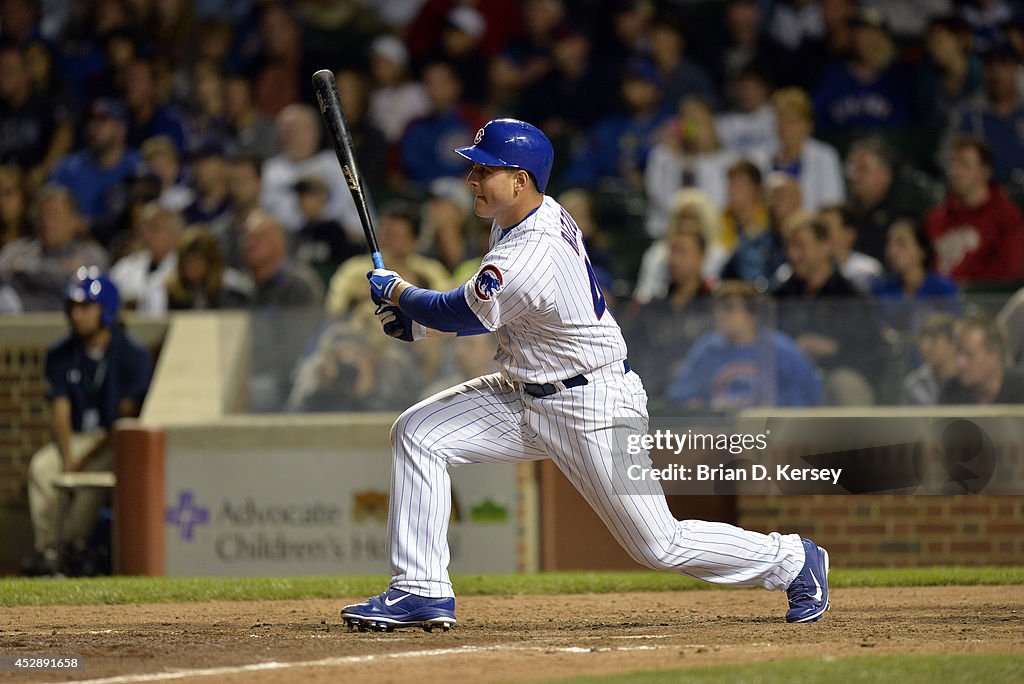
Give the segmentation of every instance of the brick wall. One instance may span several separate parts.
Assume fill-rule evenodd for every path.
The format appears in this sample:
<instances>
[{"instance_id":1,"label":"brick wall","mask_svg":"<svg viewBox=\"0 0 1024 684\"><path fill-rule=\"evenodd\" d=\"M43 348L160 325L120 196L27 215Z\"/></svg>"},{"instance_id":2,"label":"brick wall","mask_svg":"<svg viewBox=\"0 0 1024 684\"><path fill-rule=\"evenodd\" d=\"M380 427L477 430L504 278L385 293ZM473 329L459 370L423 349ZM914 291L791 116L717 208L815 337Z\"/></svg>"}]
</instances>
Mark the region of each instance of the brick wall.
<instances>
[{"instance_id":1,"label":"brick wall","mask_svg":"<svg viewBox=\"0 0 1024 684\"><path fill-rule=\"evenodd\" d=\"M45 384L43 372L45 359L45 348L36 345L23 347L3 347L0 351L0 506L17 506L25 504L25 477L29 460L34 452L49 440L49 410L45 395Z\"/></svg>"},{"instance_id":2,"label":"brick wall","mask_svg":"<svg viewBox=\"0 0 1024 684\"><path fill-rule=\"evenodd\" d=\"M880 496L802 496L784 497L742 496L738 498L737 522L740 526L759 531L797 532L826 547L836 567L943 565L1024 564L1024 496Z\"/></svg>"}]
</instances>

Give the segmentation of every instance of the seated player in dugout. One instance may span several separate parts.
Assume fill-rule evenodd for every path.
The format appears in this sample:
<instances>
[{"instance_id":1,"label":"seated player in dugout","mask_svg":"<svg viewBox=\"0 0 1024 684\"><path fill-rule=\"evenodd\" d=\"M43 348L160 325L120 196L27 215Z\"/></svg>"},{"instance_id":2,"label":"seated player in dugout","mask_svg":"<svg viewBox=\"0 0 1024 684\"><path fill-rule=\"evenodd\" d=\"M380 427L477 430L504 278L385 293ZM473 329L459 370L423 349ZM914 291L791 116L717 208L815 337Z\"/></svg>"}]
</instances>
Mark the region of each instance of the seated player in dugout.
<instances>
[{"instance_id":1,"label":"seated player in dugout","mask_svg":"<svg viewBox=\"0 0 1024 684\"><path fill-rule=\"evenodd\" d=\"M544 194L554 157L549 139L533 125L513 119L493 119L477 132L474 144L454 151L473 163L466 181L473 192L475 214L492 221L489 249L478 271L463 285L445 293L415 287L393 271L378 268L367 274L385 334L410 342L434 335L471 335L495 332L498 344L495 362L499 372L475 378L423 400L404 412L392 427L393 461L387 543L392 578L385 593L343 608L341 618L352 628L380 630L411 626L449 628L456 622L447 537L452 495L448 467L472 463L510 463L550 458L586 499L631 557L647 567L684 574L718 584L785 590L789 598L788 623L817 621L829 607L827 551L795 534L760 534L722 523L674 519L658 480L615 477L627 467L622 425L627 422L628 439L648 430L647 396L639 376L630 369L623 337L598 285L577 224L554 199Z\"/></svg>"},{"instance_id":2,"label":"seated player in dugout","mask_svg":"<svg viewBox=\"0 0 1024 684\"><path fill-rule=\"evenodd\" d=\"M82 546L90 536L108 492L87 488L76 491L64 518L63 539L57 539L59 495L53 481L58 474L85 471L109 471L113 468L112 427L117 418L138 416L151 379L152 365L150 354L141 344L126 333L119 320L120 298L115 284L97 269L82 267L66 288L64 300L71 334L59 340L47 351L45 366L48 399L50 403L52 441L33 454L28 471L28 493L35 548L32 571L36 574L53 574L56 570L57 548L60 543Z\"/></svg>"}]
</instances>

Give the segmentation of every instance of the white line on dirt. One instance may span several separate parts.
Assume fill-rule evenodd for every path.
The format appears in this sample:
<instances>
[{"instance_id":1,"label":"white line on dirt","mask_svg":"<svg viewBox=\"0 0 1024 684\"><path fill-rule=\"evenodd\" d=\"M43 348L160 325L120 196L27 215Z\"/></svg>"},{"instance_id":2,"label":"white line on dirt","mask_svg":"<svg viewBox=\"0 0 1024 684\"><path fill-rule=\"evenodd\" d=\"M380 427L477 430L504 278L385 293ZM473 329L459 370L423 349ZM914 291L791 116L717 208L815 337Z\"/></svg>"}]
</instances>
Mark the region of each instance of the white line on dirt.
<instances>
[{"instance_id":1,"label":"white line on dirt","mask_svg":"<svg viewBox=\"0 0 1024 684\"><path fill-rule=\"evenodd\" d=\"M378 661L503 651L534 651L548 653L580 654L584 653L659 650L661 646L647 645L614 647L538 646L511 644L499 644L490 646L467 646L369 655L336 657L310 661L286 662L267 662L236 666L195 669L187 669L164 672L130 675L66 682L61 684L125 684L137 682L149 682L168 681L196 677L218 677L257 672L315 667L333 667Z\"/></svg>"}]
</instances>

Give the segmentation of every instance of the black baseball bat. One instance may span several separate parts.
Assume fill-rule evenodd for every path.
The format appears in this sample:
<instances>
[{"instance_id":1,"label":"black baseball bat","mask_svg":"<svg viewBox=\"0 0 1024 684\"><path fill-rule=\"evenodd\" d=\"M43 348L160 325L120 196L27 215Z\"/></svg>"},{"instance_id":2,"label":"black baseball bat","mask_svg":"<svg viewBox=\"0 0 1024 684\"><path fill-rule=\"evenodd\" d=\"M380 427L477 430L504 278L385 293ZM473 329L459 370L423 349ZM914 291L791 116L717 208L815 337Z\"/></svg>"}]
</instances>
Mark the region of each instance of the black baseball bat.
<instances>
[{"instance_id":1,"label":"black baseball bat","mask_svg":"<svg viewBox=\"0 0 1024 684\"><path fill-rule=\"evenodd\" d=\"M312 82L322 116L345 179L355 203L375 268L384 268L384 265L355 157L351 133L342 107L333 72L325 68L313 73Z\"/></svg>"}]
</instances>

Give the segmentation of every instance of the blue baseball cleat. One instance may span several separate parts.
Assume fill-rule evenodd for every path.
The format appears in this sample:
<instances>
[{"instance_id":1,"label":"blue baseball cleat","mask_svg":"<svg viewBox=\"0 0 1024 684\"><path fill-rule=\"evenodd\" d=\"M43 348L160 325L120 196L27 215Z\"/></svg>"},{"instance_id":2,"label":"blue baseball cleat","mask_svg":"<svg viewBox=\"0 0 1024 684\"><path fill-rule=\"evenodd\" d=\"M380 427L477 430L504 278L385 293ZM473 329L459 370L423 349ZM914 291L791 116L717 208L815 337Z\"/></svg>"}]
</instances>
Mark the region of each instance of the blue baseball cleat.
<instances>
[{"instance_id":1,"label":"blue baseball cleat","mask_svg":"<svg viewBox=\"0 0 1024 684\"><path fill-rule=\"evenodd\" d=\"M829 607L829 592L827 578L829 567L829 560L827 551L808 539L802 539L805 551L805 565L787 588L789 607L785 619L789 623L817 622Z\"/></svg>"},{"instance_id":2,"label":"blue baseball cleat","mask_svg":"<svg viewBox=\"0 0 1024 684\"><path fill-rule=\"evenodd\" d=\"M457 621L454 614L455 602L454 598L427 598L392 588L381 594L361 603L345 606L341 612L342 619L350 629L357 629L362 632L369 630L390 632L397 628L408 627L420 627L429 632L436 626L440 626L446 633Z\"/></svg>"}]
</instances>

